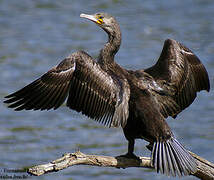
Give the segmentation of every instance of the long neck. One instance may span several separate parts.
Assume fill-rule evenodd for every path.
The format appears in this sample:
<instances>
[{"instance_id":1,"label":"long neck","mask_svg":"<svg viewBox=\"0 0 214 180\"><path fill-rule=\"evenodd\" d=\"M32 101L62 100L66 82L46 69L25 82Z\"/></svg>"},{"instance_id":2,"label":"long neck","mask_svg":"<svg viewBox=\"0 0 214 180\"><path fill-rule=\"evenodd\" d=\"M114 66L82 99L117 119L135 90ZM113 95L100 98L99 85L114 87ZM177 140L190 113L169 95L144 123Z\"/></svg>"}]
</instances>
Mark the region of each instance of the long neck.
<instances>
[{"instance_id":1,"label":"long neck","mask_svg":"<svg viewBox=\"0 0 214 180\"><path fill-rule=\"evenodd\" d=\"M101 49L99 56L98 61L100 64L105 65L113 62L114 61L114 57L115 55L118 51L120 47L121 41L121 33L118 25L117 31L115 31L111 33L107 32L108 34L108 42L105 44L103 49Z\"/></svg>"}]
</instances>

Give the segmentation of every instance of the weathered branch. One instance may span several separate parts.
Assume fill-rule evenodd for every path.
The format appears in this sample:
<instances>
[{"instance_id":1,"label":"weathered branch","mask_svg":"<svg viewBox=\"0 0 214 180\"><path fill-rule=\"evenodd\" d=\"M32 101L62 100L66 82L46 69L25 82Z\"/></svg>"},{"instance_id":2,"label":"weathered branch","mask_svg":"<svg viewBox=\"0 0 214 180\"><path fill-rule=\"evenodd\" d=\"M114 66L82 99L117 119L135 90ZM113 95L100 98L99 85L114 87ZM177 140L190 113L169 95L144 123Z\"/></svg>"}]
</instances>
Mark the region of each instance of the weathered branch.
<instances>
[{"instance_id":1,"label":"weathered branch","mask_svg":"<svg viewBox=\"0 0 214 180\"><path fill-rule=\"evenodd\" d=\"M149 168L153 168L151 165L151 159L148 157L139 157L140 159L139 160L135 159L131 159L123 157L97 156L99 155L88 155L84 154L79 151L76 151L78 152L64 154L62 157L51 162L46 164L40 165L35 166L28 169L28 173L32 174L33 175L39 176L43 174L51 172L55 172L70 167L68 166L79 165L89 165L93 166L112 167L119 168L138 167ZM213 180L214 178L214 164L213 164L206 160L191 152L190 152L193 157L197 160L198 165L198 169L196 173L191 175L200 178L198 179L207 180Z\"/></svg>"}]
</instances>

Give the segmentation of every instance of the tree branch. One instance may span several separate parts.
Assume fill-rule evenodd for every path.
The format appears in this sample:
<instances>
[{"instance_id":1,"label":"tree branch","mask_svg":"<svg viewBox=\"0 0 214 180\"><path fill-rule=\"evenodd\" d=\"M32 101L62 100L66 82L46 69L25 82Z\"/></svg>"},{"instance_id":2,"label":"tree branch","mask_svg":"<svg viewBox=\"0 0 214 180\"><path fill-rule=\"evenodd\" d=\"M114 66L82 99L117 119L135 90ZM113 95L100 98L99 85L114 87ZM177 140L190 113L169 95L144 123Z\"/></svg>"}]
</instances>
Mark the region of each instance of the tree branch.
<instances>
[{"instance_id":1,"label":"tree branch","mask_svg":"<svg viewBox=\"0 0 214 180\"><path fill-rule=\"evenodd\" d=\"M122 157L99 156L97 155L88 155L84 154L79 151L78 151L74 153L68 153L64 154L61 158L55 160L49 163L35 166L28 169L28 173L33 175L38 176L42 175L46 173L55 172L69 167L75 165L88 165L92 166L111 167L119 168L138 167L149 168L153 168L151 164L151 159L148 157L139 157L140 159L139 160ZM200 178L198 179L207 180L213 180L214 178L214 165L210 162L191 152L190 153L197 161L198 165L198 169L196 173L192 174L194 176Z\"/></svg>"}]
</instances>

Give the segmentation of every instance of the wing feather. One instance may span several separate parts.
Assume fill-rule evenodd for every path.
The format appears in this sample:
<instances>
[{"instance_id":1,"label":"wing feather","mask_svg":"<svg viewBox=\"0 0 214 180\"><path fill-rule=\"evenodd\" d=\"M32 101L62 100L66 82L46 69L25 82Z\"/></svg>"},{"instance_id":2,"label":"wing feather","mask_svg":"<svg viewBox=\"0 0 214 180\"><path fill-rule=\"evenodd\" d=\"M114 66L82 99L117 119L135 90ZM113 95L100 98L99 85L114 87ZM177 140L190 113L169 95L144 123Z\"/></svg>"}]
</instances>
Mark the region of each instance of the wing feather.
<instances>
[{"instance_id":1,"label":"wing feather","mask_svg":"<svg viewBox=\"0 0 214 180\"><path fill-rule=\"evenodd\" d=\"M156 64L153 66L145 70L145 72L152 76L154 79L161 87L169 92L171 98L177 103L179 107L176 111L176 114L174 111L170 112L170 109L173 107L166 104L164 106L163 102L167 101L167 97L169 100L169 96L159 98L159 102L165 110L162 109L163 114L165 117L169 115L174 116L180 112L187 107L193 102L196 97L198 92L202 90L210 91L210 84L208 74L204 66L196 55L190 50L183 45L176 41L171 39L165 41L163 49L161 54ZM167 108L171 108L167 110Z\"/></svg>"},{"instance_id":2,"label":"wing feather","mask_svg":"<svg viewBox=\"0 0 214 180\"><path fill-rule=\"evenodd\" d=\"M71 81L71 83L68 100L67 101L67 106L71 108L81 112L86 115L105 125L118 127L119 125L123 126L126 121L128 117L128 106L123 106L123 110L122 110L125 115L121 114L118 110L122 104L128 104L129 96L130 92L129 87L127 88L127 81L124 79L119 79L119 81L115 81L118 77L114 77L115 75L107 73L101 68L99 64L94 62L90 56L85 53L81 53L76 56L76 61L78 62L76 65L78 70L74 72L74 77ZM123 94L125 87L129 93ZM123 96L127 96L128 98L121 97L121 92ZM82 60L87 58L87 62ZM79 89L76 88L78 85Z\"/></svg>"},{"instance_id":3,"label":"wing feather","mask_svg":"<svg viewBox=\"0 0 214 180\"><path fill-rule=\"evenodd\" d=\"M4 102L9 104L8 108L14 108L18 111L25 109L26 110L42 110L57 109L65 100L68 96L67 103L68 107L84 114L108 126L124 126L128 117L128 104L130 92L128 84L126 80L118 77L114 74L110 74L104 71L101 66L92 59L89 55L81 51L73 54L66 58L58 65L54 67L42 76L33 82L18 91L7 96L4 98L8 98Z\"/></svg>"}]
</instances>

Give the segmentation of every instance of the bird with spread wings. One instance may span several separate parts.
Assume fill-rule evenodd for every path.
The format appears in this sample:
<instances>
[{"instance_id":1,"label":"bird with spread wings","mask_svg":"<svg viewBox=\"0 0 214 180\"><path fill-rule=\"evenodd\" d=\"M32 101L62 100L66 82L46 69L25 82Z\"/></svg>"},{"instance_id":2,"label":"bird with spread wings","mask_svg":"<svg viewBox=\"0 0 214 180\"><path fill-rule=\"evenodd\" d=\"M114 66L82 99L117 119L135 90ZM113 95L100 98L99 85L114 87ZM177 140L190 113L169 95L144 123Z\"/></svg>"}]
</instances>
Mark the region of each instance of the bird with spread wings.
<instances>
[{"instance_id":1,"label":"bird with spread wings","mask_svg":"<svg viewBox=\"0 0 214 180\"><path fill-rule=\"evenodd\" d=\"M202 90L209 91L210 87L208 74L205 68L197 56L190 50L175 40L169 39L165 41L163 49L159 58L156 64L150 68L133 71L124 69L113 60L120 47L121 41L121 33L119 25L114 17L105 13L97 13L93 15L81 14L80 16L90 20L103 29L108 35L108 41L101 50L97 61L83 51L79 51L72 54L66 58L39 78L23 88L5 97L9 108L13 108L18 111L23 110L42 110L57 109L67 99L66 105L70 108L79 112L109 127L122 127L126 138L128 141L128 153L123 156L133 158L137 158L134 154L134 143L137 138L144 139L150 143L147 147L151 152L152 164L157 171L167 175L176 176L188 175L195 172L197 168L197 163L184 147L177 141L165 119L169 116L175 117L192 103L196 97L198 92Z\"/></svg>"}]
</instances>

